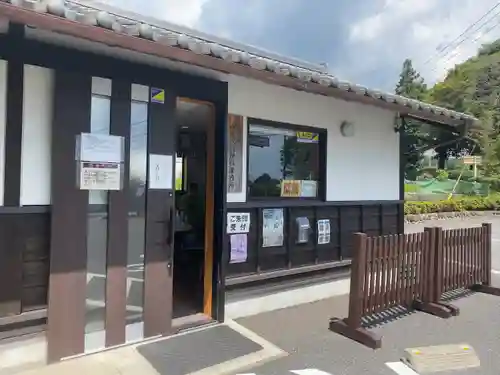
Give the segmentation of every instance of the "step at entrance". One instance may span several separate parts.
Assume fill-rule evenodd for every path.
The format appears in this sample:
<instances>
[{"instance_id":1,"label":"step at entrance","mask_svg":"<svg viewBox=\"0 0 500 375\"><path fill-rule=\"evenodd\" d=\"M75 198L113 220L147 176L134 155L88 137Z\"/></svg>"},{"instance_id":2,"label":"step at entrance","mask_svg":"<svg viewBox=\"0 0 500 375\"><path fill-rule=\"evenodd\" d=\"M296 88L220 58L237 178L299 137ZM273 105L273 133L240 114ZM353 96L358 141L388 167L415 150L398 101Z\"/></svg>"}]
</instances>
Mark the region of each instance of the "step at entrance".
<instances>
[{"instance_id":1,"label":"step at entrance","mask_svg":"<svg viewBox=\"0 0 500 375\"><path fill-rule=\"evenodd\" d=\"M257 343L239 333L226 325L218 325L201 330L177 336L164 340L140 345L137 350L156 370L159 374L171 374L186 375L207 368L244 356L261 351L263 347Z\"/></svg>"}]
</instances>

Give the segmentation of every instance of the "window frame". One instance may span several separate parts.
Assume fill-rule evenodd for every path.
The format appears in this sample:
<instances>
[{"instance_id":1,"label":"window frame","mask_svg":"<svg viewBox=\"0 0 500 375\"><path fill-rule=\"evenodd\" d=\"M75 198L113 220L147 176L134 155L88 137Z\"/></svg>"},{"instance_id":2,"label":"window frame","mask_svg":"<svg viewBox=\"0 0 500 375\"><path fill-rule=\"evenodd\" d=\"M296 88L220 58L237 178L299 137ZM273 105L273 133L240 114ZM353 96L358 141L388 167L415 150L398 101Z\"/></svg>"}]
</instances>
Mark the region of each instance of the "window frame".
<instances>
[{"instance_id":1,"label":"window frame","mask_svg":"<svg viewBox=\"0 0 500 375\"><path fill-rule=\"evenodd\" d=\"M246 193L245 191L246 201L259 201L270 202L268 201L285 202L310 201L322 202L326 201L326 180L327 176L326 159L327 129L318 127L300 125L283 122L274 121L251 117L247 117L246 122L247 123L246 132ZM319 135L318 150L318 171L319 175L317 197L252 197L249 193L249 177L248 179L250 156L250 147L249 138L251 125L259 125L273 128L316 133Z\"/></svg>"}]
</instances>

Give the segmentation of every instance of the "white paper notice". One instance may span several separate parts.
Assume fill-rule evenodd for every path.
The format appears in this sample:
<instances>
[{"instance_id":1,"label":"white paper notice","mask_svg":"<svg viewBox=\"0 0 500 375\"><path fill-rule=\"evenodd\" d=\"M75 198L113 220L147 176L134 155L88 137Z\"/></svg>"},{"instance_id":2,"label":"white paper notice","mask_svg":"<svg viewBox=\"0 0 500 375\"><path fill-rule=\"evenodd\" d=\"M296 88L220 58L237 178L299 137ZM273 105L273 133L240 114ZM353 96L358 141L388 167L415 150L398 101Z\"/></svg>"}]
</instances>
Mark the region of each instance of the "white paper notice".
<instances>
[{"instance_id":1,"label":"white paper notice","mask_svg":"<svg viewBox=\"0 0 500 375\"><path fill-rule=\"evenodd\" d=\"M80 190L121 190L121 167L120 163L98 163L82 162L80 166Z\"/></svg>"},{"instance_id":2,"label":"white paper notice","mask_svg":"<svg viewBox=\"0 0 500 375\"><path fill-rule=\"evenodd\" d=\"M276 247L283 246L284 236L283 228L284 224L284 216L283 209L263 209L263 240L263 247Z\"/></svg>"},{"instance_id":3,"label":"white paper notice","mask_svg":"<svg viewBox=\"0 0 500 375\"><path fill-rule=\"evenodd\" d=\"M100 162L108 162L119 163L123 162L123 137L119 136L100 134L82 133L80 136L80 154L79 156L81 161Z\"/></svg>"},{"instance_id":4,"label":"white paper notice","mask_svg":"<svg viewBox=\"0 0 500 375\"><path fill-rule=\"evenodd\" d=\"M149 167L149 189L159 189L164 190L173 188L173 155L168 155L150 154Z\"/></svg>"},{"instance_id":5,"label":"white paper notice","mask_svg":"<svg viewBox=\"0 0 500 375\"><path fill-rule=\"evenodd\" d=\"M330 220L328 219L322 219L317 221L318 243L319 244L326 244L330 243L330 235L331 231L330 226Z\"/></svg>"},{"instance_id":6,"label":"white paper notice","mask_svg":"<svg viewBox=\"0 0 500 375\"><path fill-rule=\"evenodd\" d=\"M230 234L230 263L241 263L246 262L247 258L247 234Z\"/></svg>"},{"instance_id":7,"label":"white paper notice","mask_svg":"<svg viewBox=\"0 0 500 375\"><path fill-rule=\"evenodd\" d=\"M250 213L227 213L227 234L244 233L248 233L250 226Z\"/></svg>"}]
</instances>

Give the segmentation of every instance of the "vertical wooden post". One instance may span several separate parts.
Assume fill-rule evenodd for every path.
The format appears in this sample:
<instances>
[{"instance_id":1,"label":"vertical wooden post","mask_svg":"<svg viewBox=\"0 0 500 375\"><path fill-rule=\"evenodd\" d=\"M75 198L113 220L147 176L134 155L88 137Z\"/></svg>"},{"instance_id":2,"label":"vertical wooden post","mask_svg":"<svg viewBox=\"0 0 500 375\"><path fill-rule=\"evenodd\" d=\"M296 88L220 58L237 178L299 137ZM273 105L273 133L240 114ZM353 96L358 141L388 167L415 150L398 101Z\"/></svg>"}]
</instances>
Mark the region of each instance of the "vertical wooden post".
<instances>
[{"instance_id":1,"label":"vertical wooden post","mask_svg":"<svg viewBox=\"0 0 500 375\"><path fill-rule=\"evenodd\" d=\"M347 320L348 325L352 328L361 328L363 294L363 283L366 271L366 249L367 235L363 233L353 233L353 254L351 270L349 305L349 314Z\"/></svg>"},{"instance_id":2,"label":"vertical wooden post","mask_svg":"<svg viewBox=\"0 0 500 375\"><path fill-rule=\"evenodd\" d=\"M492 257L492 227L491 223L482 223L483 233L484 269L485 276L484 280L484 284L491 285L492 280L491 279Z\"/></svg>"},{"instance_id":3,"label":"vertical wooden post","mask_svg":"<svg viewBox=\"0 0 500 375\"><path fill-rule=\"evenodd\" d=\"M435 279L437 278L436 258L436 248L437 232L437 228L431 227L425 227L424 231L428 237L426 242L426 246L424 254L424 266L428 269L423 273L426 275L426 279L422 282L426 283L424 285L423 302L431 302L435 301L435 284L439 281Z\"/></svg>"},{"instance_id":4,"label":"vertical wooden post","mask_svg":"<svg viewBox=\"0 0 500 375\"><path fill-rule=\"evenodd\" d=\"M444 264L444 252L443 229L440 227L434 228L435 234L435 239L433 253L434 251L434 289L433 298L432 302L438 303L444 291L444 276L443 272Z\"/></svg>"}]
</instances>

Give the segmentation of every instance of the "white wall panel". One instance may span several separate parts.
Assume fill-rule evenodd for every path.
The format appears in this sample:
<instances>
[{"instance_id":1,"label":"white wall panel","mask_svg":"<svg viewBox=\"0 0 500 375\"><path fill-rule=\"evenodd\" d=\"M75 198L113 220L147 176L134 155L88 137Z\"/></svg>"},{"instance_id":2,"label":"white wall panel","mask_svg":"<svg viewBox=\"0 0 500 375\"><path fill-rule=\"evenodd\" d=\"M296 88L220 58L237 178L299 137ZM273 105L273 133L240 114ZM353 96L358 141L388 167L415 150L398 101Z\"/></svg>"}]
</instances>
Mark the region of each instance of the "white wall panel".
<instances>
[{"instance_id":1,"label":"white wall panel","mask_svg":"<svg viewBox=\"0 0 500 375\"><path fill-rule=\"evenodd\" d=\"M54 77L53 70L29 65L24 65L23 119L21 166L21 191L20 202L22 206L31 205L49 205L51 201L51 144L53 109L53 83Z\"/></svg>"},{"instance_id":2,"label":"white wall panel","mask_svg":"<svg viewBox=\"0 0 500 375\"><path fill-rule=\"evenodd\" d=\"M328 133L327 146L327 201L394 200L399 199L399 136L394 131L394 119L395 113L375 107L312 94L267 84L254 80L233 76L228 79L229 90L228 112L245 116L327 129ZM346 138L340 135L340 124L346 120L355 123L355 136ZM241 201L242 196L234 197L228 196L228 201ZM246 178L244 187L246 191ZM246 154L244 158L246 166Z\"/></svg>"}]
</instances>

